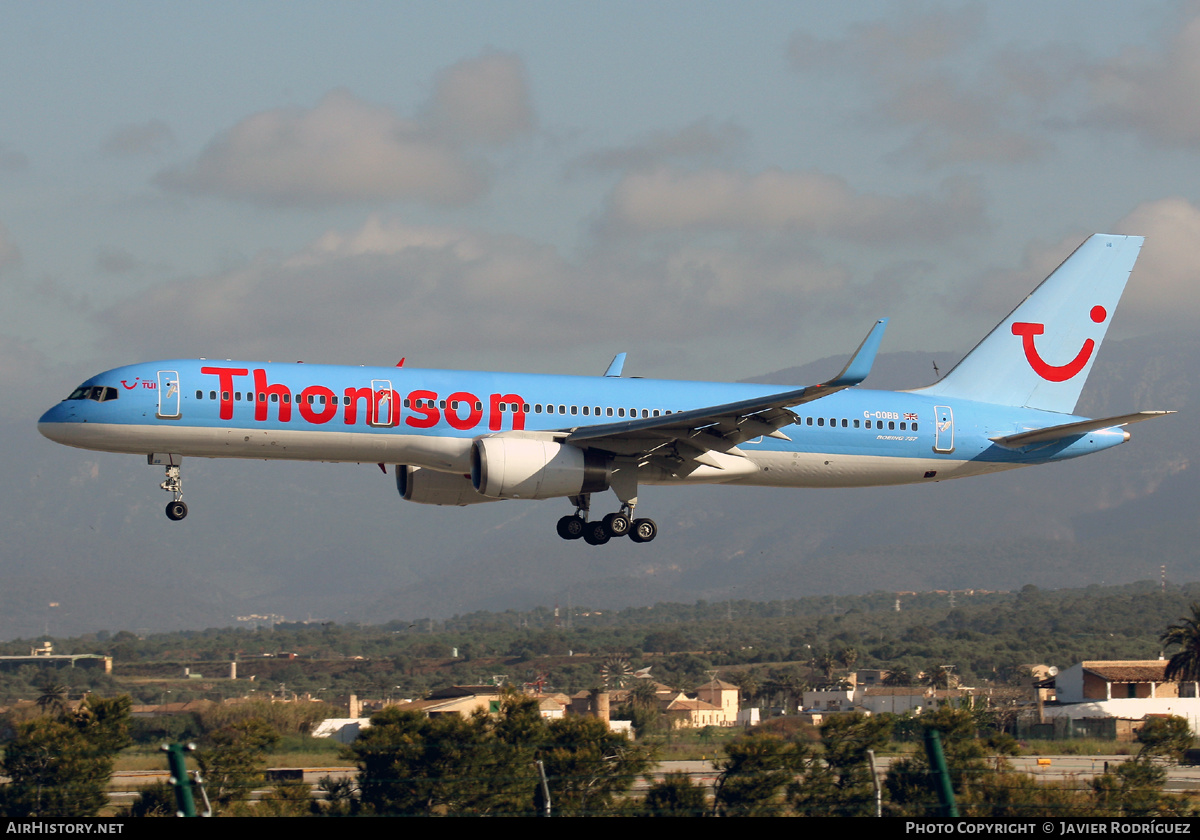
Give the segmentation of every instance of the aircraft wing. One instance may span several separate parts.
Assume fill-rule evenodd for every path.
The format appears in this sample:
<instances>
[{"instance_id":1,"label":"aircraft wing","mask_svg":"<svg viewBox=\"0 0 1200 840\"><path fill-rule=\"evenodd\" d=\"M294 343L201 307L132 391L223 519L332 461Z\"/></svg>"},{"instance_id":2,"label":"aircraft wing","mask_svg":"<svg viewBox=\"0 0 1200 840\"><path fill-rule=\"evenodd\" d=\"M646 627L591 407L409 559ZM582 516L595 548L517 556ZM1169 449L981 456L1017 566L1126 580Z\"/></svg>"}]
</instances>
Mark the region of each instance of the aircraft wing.
<instances>
[{"instance_id":1,"label":"aircraft wing","mask_svg":"<svg viewBox=\"0 0 1200 840\"><path fill-rule=\"evenodd\" d=\"M1143 411L1130 414L1064 424L1007 435L989 438L995 443L1006 448L1019 448L1037 443L1047 443L1070 437L1076 437L1092 431L1122 426L1175 413L1174 411Z\"/></svg>"},{"instance_id":2,"label":"aircraft wing","mask_svg":"<svg viewBox=\"0 0 1200 840\"><path fill-rule=\"evenodd\" d=\"M653 417L567 429L554 435L559 441L613 452L618 455L637 456L656 462L674 472L690 473L699 463L720 467L720 462L707 454L713 451L739 456L738 444L763 435L788 440L779 429L796 421L797 416L789 409L813 401L862 382L869 373L887 324L887 319L880 319L873 327L840 374L829 382L745 400Z\"/></svg>"}]
</instances>

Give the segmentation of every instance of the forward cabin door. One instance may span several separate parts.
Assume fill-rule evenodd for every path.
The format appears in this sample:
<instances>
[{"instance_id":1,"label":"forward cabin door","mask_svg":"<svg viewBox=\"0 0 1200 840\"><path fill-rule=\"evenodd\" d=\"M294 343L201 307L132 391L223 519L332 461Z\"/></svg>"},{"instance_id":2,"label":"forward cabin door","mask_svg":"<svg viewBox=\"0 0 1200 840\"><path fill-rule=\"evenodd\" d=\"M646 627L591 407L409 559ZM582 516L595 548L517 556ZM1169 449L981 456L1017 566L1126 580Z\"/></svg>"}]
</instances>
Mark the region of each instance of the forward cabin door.
<instances>
[{"instance_id":1,"label":"forward cabin door","mask_svg":"<svg viewBox=\"0 0 1200 840\"><path fill-rule=\"evenodd\" d=\"M157 371L157 395L158 399L157 418L162 419L177 419L181 416L180 407L180 387L178 373L174 371Z\"/></svg>"}]
</instances>

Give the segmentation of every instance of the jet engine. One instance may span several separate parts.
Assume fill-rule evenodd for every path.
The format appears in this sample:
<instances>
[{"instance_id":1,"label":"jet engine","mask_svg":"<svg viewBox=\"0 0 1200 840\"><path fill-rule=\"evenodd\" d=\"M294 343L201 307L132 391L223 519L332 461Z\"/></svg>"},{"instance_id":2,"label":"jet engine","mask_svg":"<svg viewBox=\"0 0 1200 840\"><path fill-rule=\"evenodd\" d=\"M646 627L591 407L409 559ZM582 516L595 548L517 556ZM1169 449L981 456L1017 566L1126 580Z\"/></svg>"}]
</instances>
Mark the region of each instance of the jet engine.
<instances>
[{"instance_id":1,"label":"jet engine","mask_svg":"<svg viewBox=\"0 0 1200 840\"><path fill-rule=\"evenodd\" d=\"M474 441L471 452L471 483L478 494L495 499L549 499L607 490L611 470L608 458L595 452L547 440L498 436L480 438Z\"/></svg>"},{"instance_id":2,"label":"jet engine","mask_svg":"<svg viewBox=\"0 0 1200 840\"><path fill-rule=\"evenodd\" d=\"M461 473L448 473L406 465L396 465L396 482L399 493L406 500L423 504L459 506L496 501L497 499L485 497L475 491L469 478Z\"/></svg>"}]
</instances>

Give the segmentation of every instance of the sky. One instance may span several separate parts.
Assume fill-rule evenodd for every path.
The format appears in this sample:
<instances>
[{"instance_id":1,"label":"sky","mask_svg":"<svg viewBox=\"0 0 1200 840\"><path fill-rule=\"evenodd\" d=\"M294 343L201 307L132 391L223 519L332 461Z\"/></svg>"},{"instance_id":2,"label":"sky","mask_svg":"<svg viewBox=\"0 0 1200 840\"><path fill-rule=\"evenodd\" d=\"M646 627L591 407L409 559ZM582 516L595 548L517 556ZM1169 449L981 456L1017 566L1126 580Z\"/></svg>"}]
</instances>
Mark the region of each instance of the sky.
<instances>
[{"instance_id":1,"label":"sky","mask_svg":"<svg viewBox=\"0 0 1200 840\"><path fill-rule=\"evenodd\" d=\"M1192 326L1200 309L1200 4L1135 0L1044 3L610 2L104 3L8 1L0 34L0 381L7 394L0 416L21 432L3 446L48 447L33 428L38 415L89 375L127 362L184 357L393 365L600 374L615 352L628 351L627 376L732 380L852 351L877 317L892 317L883 350L967 350L1091 232L1134 233L1148 238L1110 336L1121 338Z\"/></svg>"},{"instance_id":2,"label":"sky","mask_svg":"<svg viewBox=\"0 0 1200 840\"><path fill-rule=\"evenodd\" d=\"M589 373L628 350L630 374L702 379L736 378L851 350L876 316L894 318L885 349L925 349L932 331L945 347L966 348L1089 232L1133 232L1149 237L1117 334L1190 320L1200 302L1195 282L1200 214L1195 171L1200 140L1200 7L1178 3L846 4L806 3L214 3L191 8L155 3L12 3L0 36L0 376L42 402L8 407L25 413L99 369L142 359L193 356L393 364Z\"/></svg>"}]
</instances>

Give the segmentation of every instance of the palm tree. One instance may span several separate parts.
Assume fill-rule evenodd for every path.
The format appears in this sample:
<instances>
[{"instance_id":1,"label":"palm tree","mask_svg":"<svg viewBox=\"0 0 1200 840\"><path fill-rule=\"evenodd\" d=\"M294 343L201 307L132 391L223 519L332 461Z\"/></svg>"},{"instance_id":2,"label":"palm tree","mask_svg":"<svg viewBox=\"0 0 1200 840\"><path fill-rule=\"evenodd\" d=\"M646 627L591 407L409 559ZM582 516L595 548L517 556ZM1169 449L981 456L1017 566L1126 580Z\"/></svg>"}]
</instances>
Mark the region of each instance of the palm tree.
<instances>
[{"instance_id":1,"label":"palm tree","mask_svg":"<svg viewBox=\"0 0 1200 840\"><path fill-rule=\"evenodd\" d=\"M639 679L634 682L633 688L629 692L629 702L646 710L656 709L658 705L657 685L651 679Z\"/></svg>"},{"instance_id":2,"label":"palm tree","mask_svg":"<svg viewBox=\"0 0 1200 840\"><path fill-rule=\"evenodd\" d=\"M1179 646L1180 650L1171 657L1166 667L1165 676L1166 680L1193 681L1200 680L1200 603L1194 602L1190 606L1192 617L1181 618L1178 624L1170 625L1159 638L1165 647Z\"/></svg>"},{"instance_id":3,"label":"palm tree","mask_svg":"<svg viewBox=\"0 0 1200 840\"><path fill-rule=\"evenodd\" d=\"M66 711L69 686L49 680L38 688L39 696L36 702L43 713L57 713L61 714Z\"/></svg>"},{"instance_id":4,"label":"palm tree","mask_svg":"<svg viewBox=\"0 0 1200 840\"><path fill-rule=\"evenodd\" d=\"M883 680L883 685L891 687L904 687L911 686L912 682L911 672L903 666L898 667L890 670Z\"/></svg>"},{"instance_id":5,"label":"palm tree","mask_svg":"<svg viewBox=\"0 0 1200 840\"><path fill-rule=\"evenodd\" d=\"M743 705L748 707L754 705L754 701L762 689L762 685L756 676L751 672L746 672L737 676L741 694L741 697L744 701Z\"/></svg>"},{"instance_id":6,"label":"palm tree","mask_svg":"<svg viewBox=\"0 0 1200 840\"><path fill-rule=\"evenodd\" d=\"M814 665L817 669L821 670L827 683L831 680L837 665L837 660L830 652L825 652L814 657Z\"/></svg>"}]
</instances>

